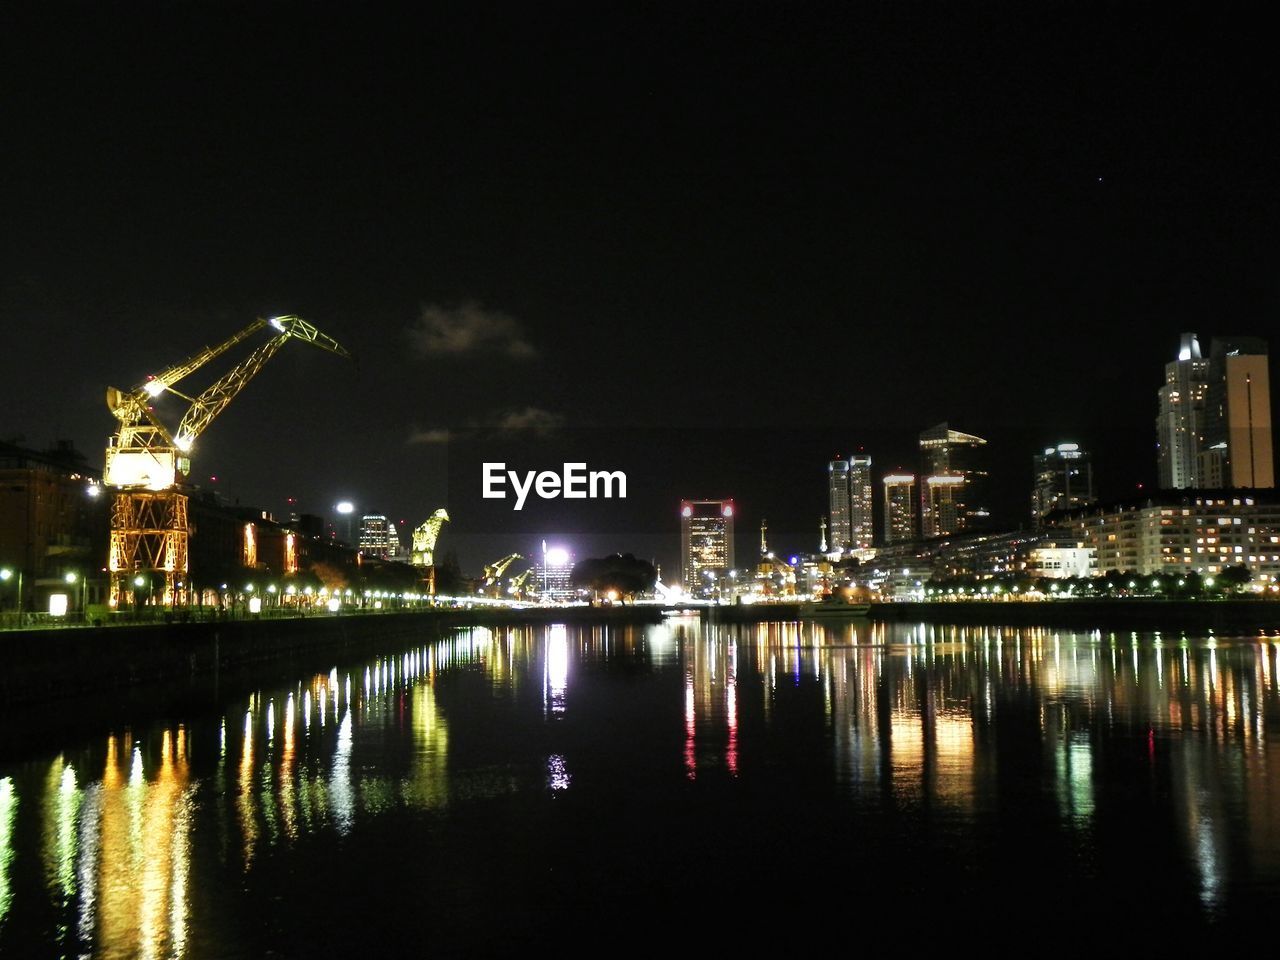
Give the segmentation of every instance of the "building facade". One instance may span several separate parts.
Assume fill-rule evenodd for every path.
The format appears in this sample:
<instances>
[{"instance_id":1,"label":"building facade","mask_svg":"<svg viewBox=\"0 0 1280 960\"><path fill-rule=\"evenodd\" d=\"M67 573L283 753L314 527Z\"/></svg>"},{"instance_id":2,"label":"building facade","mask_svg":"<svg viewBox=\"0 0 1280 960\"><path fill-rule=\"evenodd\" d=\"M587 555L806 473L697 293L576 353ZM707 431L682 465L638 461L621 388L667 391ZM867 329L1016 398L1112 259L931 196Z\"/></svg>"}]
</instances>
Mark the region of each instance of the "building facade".
<instances>
[{"instance_id":1,"label":"building facade","mask_svg":"<svg viewBox=\"0 0 1280 960\"><path fill-rule=\"evenodd\" d=\"M838 458L828 463L829 526L827 533L827 542L831 552L842 552L852 546L852 529L850 491L850 461Z\"/></svg>"},{"instance_id":2,"label":"building facade","mask_svg":"<svg viewBox=\"0 0 1280 960\"><path fill-rule=\"evenodd\" d=\"M1032 517L1036 525L1042 526L1046 515L1054 511L1075 509L1093 503L1095 499L1090 455L1074 443L1062 443L1054 447L1045 448L1044 452L1033 457Z\"/></svg>"},{"instance_id":3,"label":"building facade","mask_svg":"<svg viewBox=\"0 0 1280 960\"><path fill-rule=\"evenodd\" d=\"M361 553L382 559L397 559L400 552L399 536L394 524L382 515L364 515L361 521L359 536L359 549Z\"/></svg>"},{"instance_id":4,"label":"building facade","mask_svg":"<svg viewBox=\"0 0 1280 960\"><path fill-rule=\"evenodd\" d=\"M1098 572L1133 571L1142 574L1193 572L1210 576L1232 566L1245 565L1257 576L1280 576L1280 500L1266 493L1219 490L1129 502L1084 511L1064 522L1074 538L1094 548Z\"/></svg>"},{"instance_id":5,"label":"building facade","mask_svg":"<svg viewBox=\"0 0 1280 960\"><path fill-rule=\"evenodd\" d=\"M1274 459L1269 381L1269 360L1266 342L1258 338L1214 338L1211 343L1204 437L1204 448L1200 453L1200 472L1203 485L1212 488L1274 488Z\"/></svg>"},{"instance_id":6,"label":"building facade","mask_svg":"<svg viewBox=\"0 0 1280 960\"><path fill-rule=\"evenodd\" d=\"M916 500L915 493L916 477L911 474L889 474L882 479L884 503L883 519L884 525L884 544L890 544L913 540L916 536Z\"/></svg>"},{"instance_id":7,"label":"building facade","mask_svg":"<svg viewBox=\"0 0 1280 960\"><path fill-rule=\"evenodd\" d=\"M871 470L872 466L871 457L863 455L851 457L849 463L849 487L851 542L854 551L868 551L874 544L874 494Z\"/></svg>"},{"instance_id":8,"label":"building facade","mask_svg":"<svg viewBox=\"0 0 1280 960\"><path fill-rule=\"evenodd\" d=\"M919 437L921 461L920 512L922 537L932 537L982 529L990 516L986 504L988 472L985 468L983 449L987 443L985 439L951 429L944 421L922 432Z\"/></svg>"},{"instance_id":9,"label":"building facade","mask_svg":"<svg viewBox=\"0 0 1280 960\"><path fill-rule=\"evenodd\" d=\"M100 472L89 468L83 456L65 441L44 452L0 442L0 570L10 571L0 590L0 609L42 610L51 591L66 591L66 575L73 574L87 589L78 592L72 607L77 609L82 601L94 602L104 586L101 571L107 560L110 496L100 484Z\"/></svg>"},{"instance_id":10,"label":"building facade","mask_svg":"<svg viewBox=\"0 0 1280 960\"><path fill-rule=\"evenodd\" d=\"M732 499L719 500L696 500L684 501L681 506L682 579L685 590L696 596L708 596L719 590L719 581L726 579L735 565L734 554L734 504Z\"/></svg>"}]
</instances>

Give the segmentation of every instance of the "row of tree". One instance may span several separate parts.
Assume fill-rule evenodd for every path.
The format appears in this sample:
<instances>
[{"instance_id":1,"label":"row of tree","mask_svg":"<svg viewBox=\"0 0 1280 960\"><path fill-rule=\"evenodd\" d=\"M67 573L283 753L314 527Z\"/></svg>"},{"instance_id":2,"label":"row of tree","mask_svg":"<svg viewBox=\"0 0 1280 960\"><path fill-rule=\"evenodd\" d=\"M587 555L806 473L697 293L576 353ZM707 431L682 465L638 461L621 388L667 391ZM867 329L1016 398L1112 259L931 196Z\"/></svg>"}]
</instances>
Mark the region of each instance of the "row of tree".
<instances>
[{"instance_id":1,"label":"row of tree","mask_svg":"<svg viewBox=\"0 0 1280 960\"><path fill-rule=\"evenodd\" d=\"M1220 574L1206 576L1193 572L1181 573L1141 574L1136 571L1109 571L1101 576L1089 578L1074 577L1064 578L1035 577L1021 573L1002 574L989 578L967 577L930 579L925 586L927 595L976 595L1000 593L1023 594L1035 591L1045 594L1068 594L1074 596L1161 596L1173 598L1184 597L1217 596L1236 593L1252 581L1252 574L1245 564L1225 568Z\"/></svg>"}]
</instances>

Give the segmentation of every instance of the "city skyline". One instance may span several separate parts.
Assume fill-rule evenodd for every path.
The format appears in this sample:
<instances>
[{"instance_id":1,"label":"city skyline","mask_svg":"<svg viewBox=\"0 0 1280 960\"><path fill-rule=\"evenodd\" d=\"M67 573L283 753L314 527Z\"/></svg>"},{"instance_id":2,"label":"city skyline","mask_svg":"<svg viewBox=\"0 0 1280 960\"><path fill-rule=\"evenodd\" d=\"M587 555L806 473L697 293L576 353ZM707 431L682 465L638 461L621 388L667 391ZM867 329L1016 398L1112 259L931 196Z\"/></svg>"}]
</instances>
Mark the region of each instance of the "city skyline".
<instances>
[{"instance_id":1,"label":"city skyline","mask_svg":"<svg viewBox=\"0 0 1280 960\"><path fill-rule=\"evenodd\" d=\"M413 526L456 494L443 464L442 438L462 430L690 430L725 458L743 431L804 427L815 443L776 447L791 462L814 462L863 445L879 468L919 470L906 438L943 419L990 441L993 481L1021 494L1027 453L1069 437L1094 452L1103 497L1154 486L1151 393L1183 330L1265 335L1278 303L1271 268L1277 201L1268 164L1274 77L1241 52L1240 24L1224 20L1222 32L1110 9L1104 31L1087 9L1064 11L1051 35L1022 15L949 10L922 19L900 11L817 4L801 13L748 6L705 21L686 13L664 28L624 10L560 21L516 9L495 20L440 7L424 37L411 39L388 22L314 10L299 21L276 5L243 12L236 26L198 5L156 16L84 7L73 20L34 7L15 15L3 58L16 79L1 181L9 224L0 269L0 319L15 337L0 362L10 401L0 434L39 448L68 438L96 464L114 424L101 399L108 384L127 386L259 317L291 312L317 323L359 358L350 366L310 351L284 351L202 438L193 456L199 481L282 515L289 501L318 514L345 498ZM809 533L825 505L820 489L792 508L773 499L767 481L742 471L743 530L767 510L779 535ZM716 489L694 472L671 479L671 497ZM232 63L274 63L278 84ZM782 399L802 391L818 398L802 415ZM974 50L1003 68L976 72ZM722 75L700 69L706 58L731 65ZM1079 49L1100 51L1086 71ZM601 401L630 389L634 402ZM314 53L335 69L316 74Z\"/></svg>"}]
</instances>

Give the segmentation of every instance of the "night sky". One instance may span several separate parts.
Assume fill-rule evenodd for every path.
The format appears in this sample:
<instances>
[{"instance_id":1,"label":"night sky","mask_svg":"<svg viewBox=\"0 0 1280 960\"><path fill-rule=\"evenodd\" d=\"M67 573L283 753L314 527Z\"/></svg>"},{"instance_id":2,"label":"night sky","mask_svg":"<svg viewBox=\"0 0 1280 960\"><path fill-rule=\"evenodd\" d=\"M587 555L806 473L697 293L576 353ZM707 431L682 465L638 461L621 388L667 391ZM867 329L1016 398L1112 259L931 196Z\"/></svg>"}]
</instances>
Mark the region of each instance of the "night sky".
<instances>
[{"instance_id":1,"label":"night sky","mask_svg":"<svg viewBox=\"0 0 1280 960\"><path fill-rule=\"evenodd\" d=\"M290 343L199 440L193 477L243 504L328 514L340 498L415 524L447 504L464 566L559 535L590 552L619 549L675 560L680 497L736 496L742 552L764 514L782 550L813 549L826 498L824 461L862 446L880 468L915 467L915 435L937 421L990 438L997 513L1010 527L1026 520L1031 453L1067 438L1095 451L1101 493L1117 497L1154 484L1156 390L1181 333L1272 335L1278 297L1277 79L1268 33L1243 10L1100 4L699 4L423 6L414 20L372 4L9 4L0 15L0 323L1 437L39 448L68 437L97 464L114 425L102 399L107 385L124 387L263 316L298 313L353 350L357 364ZM557 467L565 456L634 471L626 504L541 504L516 515L478 503L479 470L459 436L475 437L522 469Z\"/></svg>"}]
</instances>

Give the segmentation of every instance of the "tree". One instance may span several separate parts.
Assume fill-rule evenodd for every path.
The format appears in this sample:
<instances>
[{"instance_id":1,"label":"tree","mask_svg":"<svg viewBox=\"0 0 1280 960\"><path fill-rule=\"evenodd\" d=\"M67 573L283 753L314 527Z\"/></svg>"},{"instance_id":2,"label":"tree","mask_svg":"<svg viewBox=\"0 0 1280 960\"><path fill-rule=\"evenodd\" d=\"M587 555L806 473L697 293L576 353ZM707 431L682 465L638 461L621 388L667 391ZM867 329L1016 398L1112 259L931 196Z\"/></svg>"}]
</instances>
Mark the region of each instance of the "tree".
<instances>
[{"instance_id":1,"label":"tree","mask_svg":"<svg viewBox=\"0 0 1280 960\"><path fill-rule=\"evenodd\" d=\"M1252 581L1252 575L1248 567L1242 564L1224 568L1216 578L1217 583L1222 587L1225 592L1237 592Z\"/></svg>"},{"instance_id":2,"label":"tree","mask_svg":"<svg viewBox=\"0 0 1280 960\"><path fill-rule=\"evenodd\" d=\"M616 554L603 558L584 560L575 565L570 575L570 582L576 586L589 588L597 592L615 591L623 597L632 597L636 594L653 588L657 579L656 569L651 563L636 558L629 553L622 555Z\"/></svg>"},{"instance_id":3,"label":"tree","mask_svg":"<svg viewBox=\"0 0 1280 960\"><path fill-rule=\"evenodd\" d=\"M447 595L457 595L464 590L465 580L455 551L451 550L438 561L435 567L435 589L437 594Z\"/></svg>"}]
</instances>

